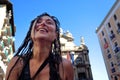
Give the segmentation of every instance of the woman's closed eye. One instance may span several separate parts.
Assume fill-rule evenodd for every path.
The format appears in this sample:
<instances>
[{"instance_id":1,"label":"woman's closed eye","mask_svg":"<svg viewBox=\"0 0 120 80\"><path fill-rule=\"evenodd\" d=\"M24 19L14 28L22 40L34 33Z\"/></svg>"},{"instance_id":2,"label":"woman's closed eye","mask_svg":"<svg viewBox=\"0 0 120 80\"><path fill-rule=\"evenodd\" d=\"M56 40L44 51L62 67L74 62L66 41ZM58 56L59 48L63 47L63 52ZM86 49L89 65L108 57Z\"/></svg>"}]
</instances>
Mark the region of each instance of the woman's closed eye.
<instances>
[{"instance_id":1,"label":"woman's closed eye","mask_svg":"<svg viewBox=\"0 0 120 80\"><path fill-rule=\"evenodd\" d=\"M40 18L37 22L38 24L42 24L43 23L49 25L54 25L54 22L52 20L48 19L43 22L42 18L41 20Z\"/></svg>"},{"instance_id":2,"label":"woman's closed eye","mask_svg":"<svg viewBox=\"0 0 120 80\"><path fill-rule=\"evenodd\" d=\"M46 20L46 23L50 25L53 25L54 23L54 22L50 20Z\"/></svg>"}]
</instances>

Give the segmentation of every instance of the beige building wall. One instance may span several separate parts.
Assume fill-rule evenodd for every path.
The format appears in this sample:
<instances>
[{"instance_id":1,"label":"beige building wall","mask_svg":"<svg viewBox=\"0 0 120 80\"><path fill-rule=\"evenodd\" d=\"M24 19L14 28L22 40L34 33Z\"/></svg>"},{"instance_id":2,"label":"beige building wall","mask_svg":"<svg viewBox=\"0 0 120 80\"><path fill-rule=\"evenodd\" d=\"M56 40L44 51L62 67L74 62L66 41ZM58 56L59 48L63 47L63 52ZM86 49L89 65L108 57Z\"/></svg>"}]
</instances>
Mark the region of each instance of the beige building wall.
<instances>
[{"instance_id":1,"label":"beige building wall","mask_svg":"<svg viewBox=\"0 0 120 80\"><path fill-rule=\"evenodd\" d=\"M104 19L103 21L96 31L100 45L102 52L102 53L106 67L107 72L108 74L109 80L120 80L120 0L116 0L116 1L111 9Z\"/></svg>"}]
</instances>

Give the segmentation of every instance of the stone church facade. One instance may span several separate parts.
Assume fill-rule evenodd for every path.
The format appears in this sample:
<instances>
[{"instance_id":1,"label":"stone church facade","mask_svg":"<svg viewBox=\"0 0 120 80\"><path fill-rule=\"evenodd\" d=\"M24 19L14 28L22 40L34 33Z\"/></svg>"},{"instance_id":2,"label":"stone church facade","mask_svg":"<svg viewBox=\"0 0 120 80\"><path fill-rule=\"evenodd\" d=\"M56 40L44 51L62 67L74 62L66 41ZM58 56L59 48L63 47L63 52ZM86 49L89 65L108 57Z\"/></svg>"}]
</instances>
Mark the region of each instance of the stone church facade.
<instances>
[{"instance_id":1,"label":"stone church facade","mask_svg":"<svg viewBox=\"0 0 120 80\"><path fill-rule=\"evenodd\" d=\"M67 59L71 61L73 65L74 69L74 80L93 80L93 78L91 68L89 57L89 50L87 46L85 44L84 39L82 36L80 42L82 43L78 46L77 47L74 43L74 39L71 33L68 31L64 32L61 28L61 33L60 35L61 39L60 37L61 42L62 56Z\"/></svg>"}]
</instances>

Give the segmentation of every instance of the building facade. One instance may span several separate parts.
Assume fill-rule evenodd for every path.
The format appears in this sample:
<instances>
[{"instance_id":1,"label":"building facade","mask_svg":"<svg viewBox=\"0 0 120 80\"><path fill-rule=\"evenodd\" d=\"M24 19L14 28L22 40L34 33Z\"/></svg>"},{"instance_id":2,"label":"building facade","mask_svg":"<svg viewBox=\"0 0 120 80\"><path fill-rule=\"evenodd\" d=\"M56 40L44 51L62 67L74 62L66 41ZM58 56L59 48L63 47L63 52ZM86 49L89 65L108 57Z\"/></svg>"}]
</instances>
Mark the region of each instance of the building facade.
<instances>
[{"instance_id":1,"label":"building facade","mask_svg":"<svg viewBox=\"0 0 120 80\"><path fill-rule=\"evenodd\" d=\"M89 51L87 47L84 42L84 38L82 36L81 41L81 42L80 46L76 46L74 43L74 39L72 35L69 31L63 33L63 31L61 28L60 40L61 44L62 56L63 57L71 61L73 65L74 69L74 80L93 80L92 74L91 67L89 59Z\"/></svg>"},{"instance_id":2,"label":"building facade","mask_svg":"<svg viewBox=\"0 0 120 80\"><path fill-rule=\"evenodd\" d=\"M100 45L102 52L102 53L106 67L109 79L110 80L120 80L120 0L116 0L116 1L105 18L104 19L100 26L97 28L96 33L97 34Z\"/></svg>"},{"instance_id":3,"label":"building facade","mask_svg":"<svg viewBox=\"0 0 120 80\"><path fill-rule=\"evenodd\" d=\"M12 57L15 50L14 43L15 30L13 16L13 11L12 4L7 0L0 0L0 80L4 80L4 78L6 71L6 66L9 61Z\"/></svg>"}]
</instances>

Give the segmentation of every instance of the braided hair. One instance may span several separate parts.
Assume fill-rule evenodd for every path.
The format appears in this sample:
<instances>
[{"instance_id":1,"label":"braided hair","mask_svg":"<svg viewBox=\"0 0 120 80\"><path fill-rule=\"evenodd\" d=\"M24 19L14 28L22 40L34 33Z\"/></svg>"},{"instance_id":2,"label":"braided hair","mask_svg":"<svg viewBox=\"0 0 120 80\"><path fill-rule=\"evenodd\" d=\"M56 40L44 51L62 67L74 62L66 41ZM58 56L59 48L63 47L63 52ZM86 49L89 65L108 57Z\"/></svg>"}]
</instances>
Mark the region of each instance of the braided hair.
<instances>
[{"instance_id":1,"label":"braided hair","mask_svg":"<svg viewBox=\"0 0 120 80\"><path fill-rule=\"evenodd\" d=\"M60 34L60 24L58 20L55 16L52 16L45 12L45 13L42 14L38 16L33 20L31 22L30 27L24 40L23 41L23 42L16 52L14 56L19 56L18 60L16 60L16 62L11 69L8 76L7 80L8 80L9 77L11 72L19 60L21 56L22 58L24 55L24 58L30 58L32 54L33 50L33 42L31 36L32 27L33 27L36 20L38 20L38 18L40 18L44 16L48 16L53 19L54 23L55 21L56 29L57 37L53 42L51 45L52 49L51 47L52 51L51 49L50 54L52 55L51 58L50 62L51 61L50 63L49 61L50 67L50 77L51 77L53 78L51 79L51 78L49 79L51 80L55 80L53 79L57 80L60 80L59 69L59 65L62 60L61 53L60 37L60 36L59 32Z\"/></svg>"}]
</instances>

